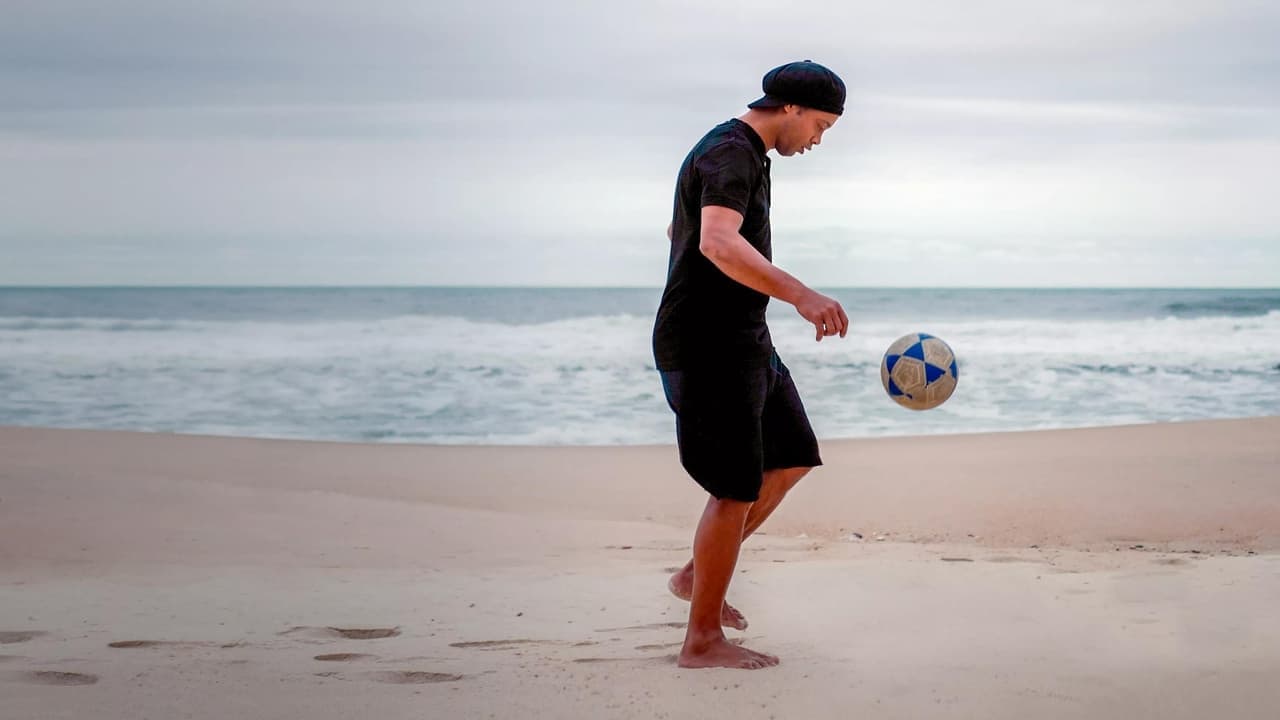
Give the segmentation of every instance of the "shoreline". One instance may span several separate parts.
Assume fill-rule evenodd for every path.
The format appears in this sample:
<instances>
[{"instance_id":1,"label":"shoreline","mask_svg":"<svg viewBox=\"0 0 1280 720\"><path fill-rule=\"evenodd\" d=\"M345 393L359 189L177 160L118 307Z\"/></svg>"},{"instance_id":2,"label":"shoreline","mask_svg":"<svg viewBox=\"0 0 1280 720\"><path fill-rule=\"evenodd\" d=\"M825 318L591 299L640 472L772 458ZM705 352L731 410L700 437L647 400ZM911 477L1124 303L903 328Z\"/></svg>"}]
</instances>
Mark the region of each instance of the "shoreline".
<instances>
[{"instance_id":1,"label":"shoreline","mask_svg":"<svg viewBox=\"0 0 1280 720\"><path fill-rule=\"evenodd\" d=\"M1185 549L1198 542L1208 549L1280 550L1280 417L1259 418L1013 432L890 437L827 441L822 444L825 463L801 483L763 529L769 533L834 538L853 533L917 542L973 543L1007 547L1050 546L1094 549L1124 543ZM534 512L584 520L646 522L691 529L706 495L680 469L674 445L616 446L451 446L263 439L196 435L2 427L0 431L0 468L19 466L35 472L88 473L107 465L110 475L278 492L313 492L508 513Z\"/></svg>"},{"instance_id":2,"label":"shoreline","mask_svg":"<svg viewBox=\"0 0 1280 720\"><path fill-rule=\"evenodd\" d=\"M199 432L142 430L62 426L16 425L0 424L0 433L11 431L58 431L92 433L116 433L134 435L320 444L367 447L400 446L447 449L470 448L497 450L528 448L572 450L626 448L675 448L675 442L643 443L570 443L566 444L510 443L437 443L412 440L362 440L298 437L239 435ZM1157 427L1207 423L1278 420L1280 414L1200 419L1061 426L1018 429L875 435L818 438L820 444L902 439L920 439L940 437L981 437L1147 427Z\"/></svg>"}]
</instances>

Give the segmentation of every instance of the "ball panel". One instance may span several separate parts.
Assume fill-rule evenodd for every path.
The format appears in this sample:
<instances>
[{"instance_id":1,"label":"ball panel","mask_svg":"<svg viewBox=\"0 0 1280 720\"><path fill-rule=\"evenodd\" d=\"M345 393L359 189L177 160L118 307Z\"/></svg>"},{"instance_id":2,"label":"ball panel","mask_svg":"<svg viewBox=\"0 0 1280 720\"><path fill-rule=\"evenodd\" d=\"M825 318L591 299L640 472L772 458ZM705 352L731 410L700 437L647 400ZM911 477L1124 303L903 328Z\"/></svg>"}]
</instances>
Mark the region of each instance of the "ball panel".
<instances>
[{"instance_id":1,"label":"ball panel","mask_svg":"<svg viewBox=\"0 0 1280 720\"><path fill-rule=\"evenodd\" d=\"M949 375L944 375L936 382L929 385L924 394L924 400L927 405L926 409L935 407L943 403L950 397L954 390L957 383L955 378Z\"/></svg>"},{"instance_id":2,"label":"ball panel","mask_svg":"<svg viewBox=\"0 0 1280 720\"><path fill-rule=\"evenodd\" d=\"M923 354L922 359L935 365L942 367L948 367L954 358L954 356L949 346L941 340L936 338L931 338L922 342Z\"/></svg>"},{"instance_id":3,"label":"ball panel","mask_svg":"<svg viewBox=\"0 0 1280 720\"><path fill-rule=\"evenodd\" d=\"M887 350L887 354L900 355L907 349L918 342L918 338L916 334L911 334L902 337L895 341Z\"/></svg>"},{"instance_id":4,"label":"ball panel","mask_svg":"<svg viewBox=\"0 0 1280 720\"><path fill-rule=\"evenodd\" d=\"M931 408L922 397L913 398L905 395L892 397L896 402L903 407L912 410L923 410Z\"/></svg>"},{"instance_id":5,"label":"ball panel","mask_svg":"<svg viewBox=\"0 0 1280 720\"><path fill-rule=\"evenodd\" d=\"M889 392L890 396L897 399L906 395L896 384L891 378L888 381L887 389Z\"/></svg>"},{"instance_id":6,"label":"ball panel","mask_svg":"<svg viewBox=\"0 0 1280 720\"><path fill-rule=\"evenodd\" d=\"M925 366L926 382L932 384L940 377L947 374L947 369L939 367L930 363L926 362Z\"/></svg>"},{"instance_id":7,"label":"ball panel","mask_svg":"<svg viewBox=\"0 0 1280 720\"><path fill-rule=\"evenodd\" d=\"M894 370L890 373L890 377L906 395L913 396L924 389L925 381L924 362L903 356L895 366Z\"/></svg>"}]
</instances>

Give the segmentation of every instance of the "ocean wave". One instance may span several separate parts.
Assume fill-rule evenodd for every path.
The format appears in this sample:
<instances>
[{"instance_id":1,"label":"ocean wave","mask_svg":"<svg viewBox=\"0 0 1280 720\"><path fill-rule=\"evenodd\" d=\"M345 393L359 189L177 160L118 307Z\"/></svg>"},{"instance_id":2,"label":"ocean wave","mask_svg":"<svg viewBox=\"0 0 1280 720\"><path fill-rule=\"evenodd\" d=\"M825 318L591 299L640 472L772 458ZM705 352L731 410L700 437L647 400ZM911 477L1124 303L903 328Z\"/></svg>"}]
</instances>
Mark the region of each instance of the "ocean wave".
<instances>
[{"instance_id":1,"label":"ocean wave","mask_svg":"<svg viewBox=\"0 0 1280 720\"><path fill-rule=\"evenodd\" d=\"M81 317L53 318L22 316L16 317L0 317L0 331L34 331L38 332L61 331L122 332L164 332L179 329L192 322L152 319L93 318Z\"/></svg>"},{"instance_id":2,"label":"ocean wave","mask_svg":"<svg viewBox=\"0 0 1280 720\"><path fill-rule=\"evenodd\" d=\"M1280 294L1261 296L1229 296L1189 302L1174 302L1166 304L1162 309L1170 315L1181 318L1218 316L1233 317L1249 317L1280 313Z\"/></svg>"},{"instance_id":3,"label":"ocean wave","mask_svg":"<svg viewBox=\"0 0 1280 720\"><path fill-rule=\"evenodd\" d=\"M250 362L271 361L309 367L314 363L371 364L376 367L401 366L424 372L453 368L495 368L506 372L567 374L621 367L652 368L651 339L652 319L623 315L606 315L555 320L539 324L515 325L461 318L411 315L367 321L316 322L107 320L87 318L56 320L33 318L0 320L0 359L65 362L76 358L151 366L161 361L212 368L234 368ZM773 342L788 363L797 358L848 370L877 367L888 344L908 332L925 331L950 343L962 365L978 360L1108 366L1173 365L1222 369L1273 367L1280 359L1280 311L1252 317L1206 317L1106 320L962 320L907 322L854 315L848 337L814 343L811 326L793 312L770 315Z\"/></svg>"},{"instance_id":4,"label":"ocean wave","mask_svg":"<svg viewBox=\"0 0 1280 720\"><path fill-rule=\"evenodd\" d=\"M11 317L0 319L0 423L385 442L539 444L647 444L673 441L673 418L664 401L650 351L651 317L611 312L521 324L453 315L402 314L386 317L321 321L112 319ZM815 342L811 325L781 304L769 315L773 338L801 390L820 438L1010 430L1280 414L1280 312L1246 316L1083 318L901 318L855 310L849 337ZM880 387L879 366L884 351L897 336L923 330L946 340L956 352L963 378L955 396L937 410L916 414L896 406Z\"/></svg>"},{"instance_id":5,"label":"ocean wave","mask_svg":"<svg viewBox=\"0 0 1280 720\"><path fill-rule=\"evenodd\" d=\"M1110 364L1098 364L1084 363L1064 365L1047 365L1049 371L1072 374L1091 373L1126 376L1151 375L1159 373L1201 378L1206 377L1255 376L1268 375L1280 370L1280 364L1270 367L1264 362L1257 366L1209 367L1202 365L1164 365L1144 363Z\"/></svg>"}]
</instances>

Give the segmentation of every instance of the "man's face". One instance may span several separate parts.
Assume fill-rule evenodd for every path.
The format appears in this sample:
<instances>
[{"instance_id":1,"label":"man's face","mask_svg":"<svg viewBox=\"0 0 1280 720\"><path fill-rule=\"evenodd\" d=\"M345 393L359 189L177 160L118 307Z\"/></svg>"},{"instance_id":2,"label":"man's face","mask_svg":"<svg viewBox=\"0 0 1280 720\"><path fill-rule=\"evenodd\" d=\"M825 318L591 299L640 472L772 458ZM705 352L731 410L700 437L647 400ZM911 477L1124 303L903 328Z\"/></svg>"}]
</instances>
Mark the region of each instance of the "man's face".
<instances>
[{"instance_id":1,"label":"man's face","mask_svg":"<svg viewBox=\"0 0 1280 720\"><path fill-rule=\"evenodd\" d=\"M802 154L820 143L824 132L832 126L840 116L835 114L801 106L788 106L786 118L776 143L777 152L783 156Z\"/></svg>"}]
</instances>

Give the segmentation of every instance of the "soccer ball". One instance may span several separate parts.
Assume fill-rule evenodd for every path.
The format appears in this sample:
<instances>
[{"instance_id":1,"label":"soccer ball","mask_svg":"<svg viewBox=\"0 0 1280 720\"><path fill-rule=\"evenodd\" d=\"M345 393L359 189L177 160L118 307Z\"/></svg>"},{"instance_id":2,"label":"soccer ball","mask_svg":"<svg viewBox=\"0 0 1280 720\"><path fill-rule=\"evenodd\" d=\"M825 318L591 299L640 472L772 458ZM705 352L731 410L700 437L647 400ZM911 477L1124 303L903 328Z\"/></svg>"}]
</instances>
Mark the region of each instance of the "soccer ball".
<instances>
[{"instance_id":1,"label":"soccer ball","mask_svg":"<svg viewBox=\"0 0 1280 720\"><path fill-rule=\"evenodd\" d=\"M904 407L915 410L924 410L937 407L950 397L958 383L958 369L953 351L943 340L924 333L911 333L900 338L890 345L883 358L881 368L882 383L891 398Z\"/></svg>"}]
</instances>

